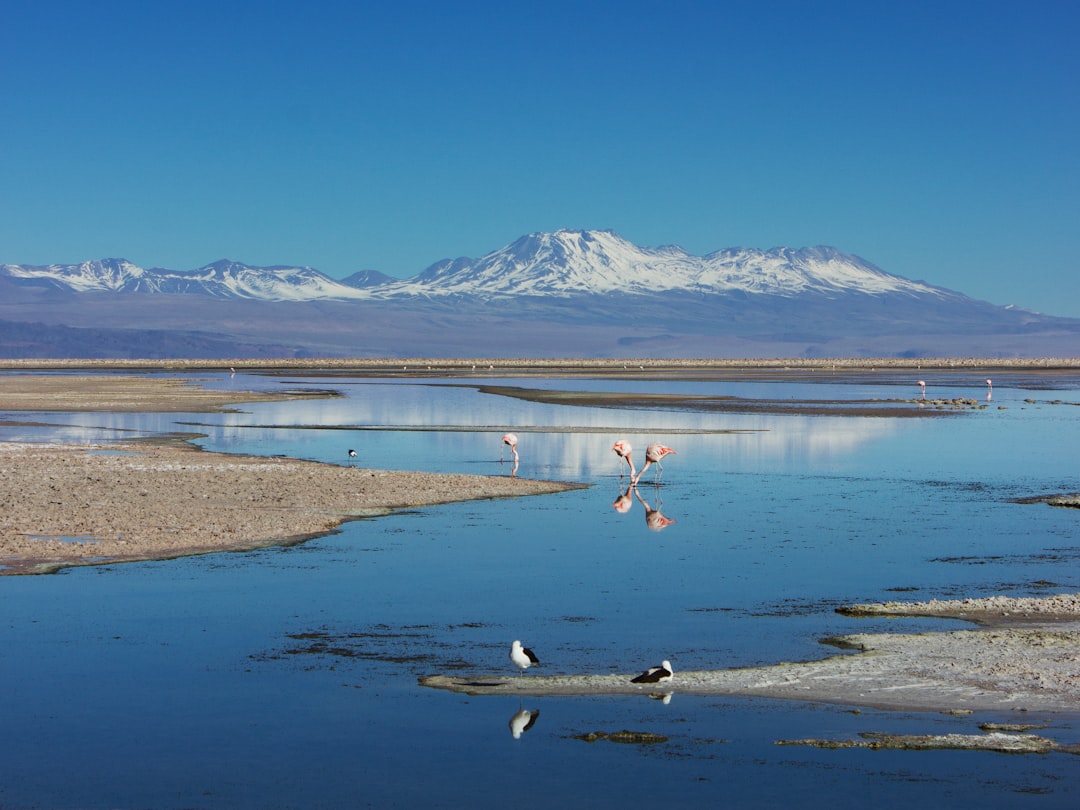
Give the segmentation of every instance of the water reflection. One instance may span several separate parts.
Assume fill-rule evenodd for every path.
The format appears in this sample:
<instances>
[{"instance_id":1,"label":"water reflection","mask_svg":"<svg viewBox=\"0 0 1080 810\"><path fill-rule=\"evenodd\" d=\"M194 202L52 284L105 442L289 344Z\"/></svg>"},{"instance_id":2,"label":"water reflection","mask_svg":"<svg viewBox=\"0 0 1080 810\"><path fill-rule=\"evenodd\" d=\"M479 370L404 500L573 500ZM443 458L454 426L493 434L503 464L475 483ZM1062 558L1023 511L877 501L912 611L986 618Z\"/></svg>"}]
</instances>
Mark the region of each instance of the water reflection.
<instances>
[{"instance_id":1,"label":"water reflection","mask_svg":"<svg viewBox=\"0 0 1080 810\"><path fill-rule=\"evenodd\" d=\"M382 383L342 387L348 398L253 404L248 412L201 417L192 428L208 434L207 448L259 452L262 445L284 445L288 455L331 461L338 459L344 432L369 445L363 456L368 467L443 471L450 465L482 463L472 432L489 430L497 441L513 425L513 434L530 446L521 474L533 477L565 477L575 480L632 469L637 476L633 461L622 455L617 466L602 460L612 452L614 438L645 447L656 434L693 436L691 448L680 447L679 454L710 455L724 466L738 466L742 463L783 465L793 459L810 457L823 462L850 454L862 445L891 437L902 428L892 419L809 416L684 413L676 411L630 411L607 408L558 406L492 397L464 387Z\"/></svg>"},{"instance_id":2,"label":"water reflection","mask_svg":"<svg viewBox=\"0 0 1080 810\"><path fill-rule=\"evenodd\" d=\"M664 516L660 511L662 503L659 486L656 486L656 508L651 508L641 495L638 488L634 486L634 493L644 508L646 524L647 528L654 531L659 531L675 523L675 520Z\"/></svg>"},{"instance_id":3,"label":"water reflection","mask_svg":"<svg viewBox=\"0 0 1080 810\"><path fill-rule=\"evenodd\" d=\"M521 708L512 716L509 722L509 726L513 739L519 739L526 732L533 728L540 714L540 710L526 710Z\"/></svg>"},{"instance_id":4,"label":"water reflection","mask_svg":"<svg viewBox=\"0 0 1080 810\"><path fill-rule=\"evenodd\" d=\"M631 483L624 492L620 493L612 503L612 509L621 514L626 514L632 510L634 497L640 502L645 512L645 520L647 528L654 531L659 531L675 523L674 519L667 517L661 513L662 500L659 485L655 485L655 508L651 507L641 494L638 486Z\"/></svg>"}]
</instances>

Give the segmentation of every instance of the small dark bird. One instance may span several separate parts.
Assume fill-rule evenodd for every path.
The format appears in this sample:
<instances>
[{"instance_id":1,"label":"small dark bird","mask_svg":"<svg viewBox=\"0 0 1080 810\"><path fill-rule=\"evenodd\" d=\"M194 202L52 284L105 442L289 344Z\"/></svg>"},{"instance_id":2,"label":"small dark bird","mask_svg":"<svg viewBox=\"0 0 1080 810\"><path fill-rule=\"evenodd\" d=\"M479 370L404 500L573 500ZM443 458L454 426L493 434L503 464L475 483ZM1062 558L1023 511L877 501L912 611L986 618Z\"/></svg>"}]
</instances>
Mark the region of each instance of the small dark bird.
<instances>
[{"instance_id":1,"label":"small dark bird","mask_svg":"<svg viewBox=\"0 0 1080 810\"><path fill-rule=\"evenodd\" d=\"M357 456L357 452L353 449L349 449L347 452L349 457L354 458Z\"/></svg>"}]
</instances>

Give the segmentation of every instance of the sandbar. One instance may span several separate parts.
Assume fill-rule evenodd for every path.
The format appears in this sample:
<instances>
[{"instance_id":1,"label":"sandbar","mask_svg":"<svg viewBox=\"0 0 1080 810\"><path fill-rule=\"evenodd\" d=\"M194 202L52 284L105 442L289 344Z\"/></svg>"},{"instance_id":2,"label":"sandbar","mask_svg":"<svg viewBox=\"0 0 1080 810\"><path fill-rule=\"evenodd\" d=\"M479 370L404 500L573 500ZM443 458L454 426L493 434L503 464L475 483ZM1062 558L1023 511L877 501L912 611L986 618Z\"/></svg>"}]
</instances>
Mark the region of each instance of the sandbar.
<instances>
[{"instance_id":1,"label":"sandbar","mask_svg":"<svg viewBox=\"0 0 1080 810\"><path fill-rule=\"evenodd\" d=\"M65 567L167 558L293 543L335 531L344 521L387 514L391 511L467 500L554 493L579 488L580 484L510 477L380 470L307 461L205 452L178 437L150 440L92 444L0 442L0 575L50 573ZM206 412L226 410L246 402L336 396L334 391L297 389L271 393L208 389L184 378L115 374L89 375L18 374L0 376L0 411L45 412L67 411Z\"/></svg>"},{"instance_id":2,"label":"sandbar","mask_svg":"<svg viewBox=\"0 0 1080 810\"><path fill-rule=\"evenodd\" d=\"M624 695L661 696L676 693L703 695L740 695L889 709L953 712L979 711L1080 713L1080 594L1063 594L1044 599L1018 599L1001 596L979 599L852 606L844 611L856 615L911 615L969 619L981 623L980 628L908 634L853 634L827 639L827 643L850 652L806 662L782 662L768 666L679 672L677 668L672 679L653 686L630 683L640 669L621 673L552 675L480 674L471 677L434 675L420 679L420 685L473 695L510 694L520 696L571 695Z\"/></svg>"}]
</instances>

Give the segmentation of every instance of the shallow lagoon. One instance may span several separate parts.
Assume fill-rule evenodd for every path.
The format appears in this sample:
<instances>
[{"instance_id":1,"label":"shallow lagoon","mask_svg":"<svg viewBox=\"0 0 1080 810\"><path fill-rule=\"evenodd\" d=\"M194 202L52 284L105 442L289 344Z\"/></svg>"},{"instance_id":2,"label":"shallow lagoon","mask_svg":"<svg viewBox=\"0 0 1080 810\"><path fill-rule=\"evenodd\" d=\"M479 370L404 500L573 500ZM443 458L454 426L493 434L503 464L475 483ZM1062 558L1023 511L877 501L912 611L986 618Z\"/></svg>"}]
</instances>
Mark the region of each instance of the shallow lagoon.
<instances>
[{"instance_id":1,"label":"shallow lagoon","mask_svg":"<svg viewBox=\"0 0 1080 810\"><path fill-rule=\"evenodd\" d=\"M1010 503L1012 497L1079 489L1080 408L1075 376L1048 391L996 385L987 409L928 419L742 415L542 405L483 394L457 380L237 377L214 378L222 387L334 387L344 399L264 404L221 416L75 414L36 417L69 426L19 437L90 440L125 432L200 431L207 449L295 456L348 465L347 448L355 447L361 467L510 474L498 437L509 427L520 435L521 476L585 481L591 488L552 496L457 504L346 524L339 533L292 547L0 579L0 647L6 692L0 802L3 807L271 807L504 804L616 806L644 801L695 804L907 807L916 802L978 807L1075 807L1080 760L1070 755L1020 756L965 752L826 751L773 745L776 739L853 737L861 732L977 733L978 722L1007 718L879 711L776 701L674 695L670 702L625 698L469 698L420 688L416 677L436 672L517 677L505 656L514 637L537 650L546 672L633 672L664 658L687 670L819 657L837 652L818 639L843 632L959 626L932 620L855 620L834 614L837 604L886 599L1040 594L1080 590L1080 539L1076 511ZM911 382L800 384L507 379L507 385L808 398L916 397ZM659 485L646 472L639 495L676 522L660 532L648 530L641 501L622 514L611 505L626 489L625 467L609 449L615 438L674 445ZM624 729L664 735L669 741L651 746L583 741L576 735ZM1023 721L1051 723L1042 733L1064 743L1080 742L1078 718L1040 715ZM984 396L978 379L960 376L930 382L932 396ZM534 726L515 740L507 724L520 707L541 711Z\"/></svg>"}]
</instances>

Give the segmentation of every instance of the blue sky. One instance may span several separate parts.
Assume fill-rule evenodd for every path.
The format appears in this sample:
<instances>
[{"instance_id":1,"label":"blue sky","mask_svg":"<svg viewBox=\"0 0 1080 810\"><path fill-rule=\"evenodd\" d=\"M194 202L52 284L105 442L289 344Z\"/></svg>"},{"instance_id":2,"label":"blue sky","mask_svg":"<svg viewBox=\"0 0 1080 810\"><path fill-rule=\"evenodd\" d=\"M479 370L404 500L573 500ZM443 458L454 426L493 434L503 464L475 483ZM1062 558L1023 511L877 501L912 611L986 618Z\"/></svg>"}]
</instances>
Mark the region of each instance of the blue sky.
<instances>
[{"instance_id":1,"label":"blue sky","mask_svg":"<svg viewBox=\"0 0 1080 810\"><path fill-rule=\"evenodd\" d=\"M527 233L562 228L608 228L641 245L679 244L696 255L727 247L834 245L900 275L948 287L985 300L1080 318L1076 250L1080 227L1080 5L1062 2L927 1L565 2L305 2L0 0L0 262L37 264L122 256L143 266L191 270L223 257L255 264L311 265L336 278L364 268L406 277L445 257L480 256Z\"/></svg>"}]
</instances>

